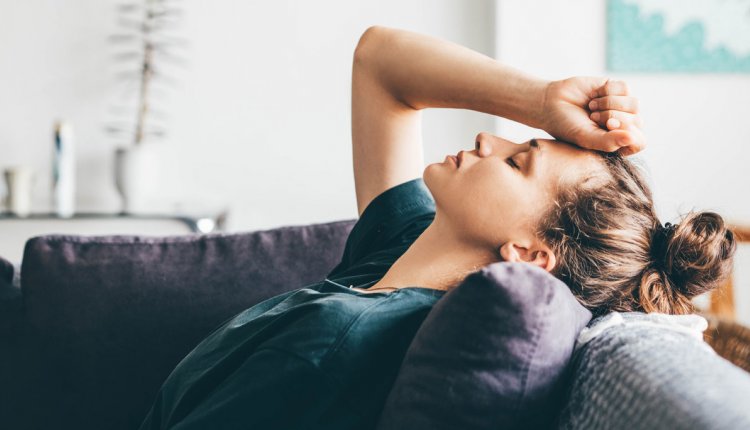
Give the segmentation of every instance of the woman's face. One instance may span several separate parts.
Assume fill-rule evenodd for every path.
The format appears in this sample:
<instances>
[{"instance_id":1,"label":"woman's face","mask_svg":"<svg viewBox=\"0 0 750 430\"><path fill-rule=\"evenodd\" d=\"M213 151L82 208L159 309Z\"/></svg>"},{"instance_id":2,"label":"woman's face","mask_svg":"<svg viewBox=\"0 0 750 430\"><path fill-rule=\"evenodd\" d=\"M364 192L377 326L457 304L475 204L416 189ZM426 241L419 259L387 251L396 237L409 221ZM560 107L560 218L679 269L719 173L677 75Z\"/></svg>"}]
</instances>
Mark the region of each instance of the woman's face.
<instances>
[{"instance_id":1,"label":"woman's face","mask_svg":"<svg viewBox=\"0 0 750 430\"><path fill-rule=\"evenodd\" d=\"M458 167L449 155L444 162L427 165L423 177L436 202L437 217L445 220L463 241L480 246L498 246L510 240L529 239L534 236L537 221L554 201L558 184L577 182L603 168L601 160L592 151L559 141L544 139L534 139L520 144L483 132L477 136L477 149L459 152L462 159Z\"/></svg>"}]
</instances>

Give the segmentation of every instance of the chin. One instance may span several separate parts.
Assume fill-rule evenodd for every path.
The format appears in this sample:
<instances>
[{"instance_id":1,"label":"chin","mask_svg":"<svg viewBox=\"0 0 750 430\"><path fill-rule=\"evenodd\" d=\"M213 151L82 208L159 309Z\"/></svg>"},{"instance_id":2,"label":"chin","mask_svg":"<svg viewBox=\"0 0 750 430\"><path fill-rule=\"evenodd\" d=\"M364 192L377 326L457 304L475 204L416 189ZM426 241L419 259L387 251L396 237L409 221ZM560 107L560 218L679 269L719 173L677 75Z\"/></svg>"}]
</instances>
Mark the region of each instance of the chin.
<instances>
[{"instance_id":1,"label":"chin","mask_svg":"<svg viewBox=\"0 0 750 430\"><path fill-rule=\"evenodd\" d=\"M422 178L427 188L435 201L437 211L440 206L441 208L446 192L446 185L445 181L450 179L438 169L442 168L437 164L435 165L428 165L423 172Z\"/></svg>"},{"instance_id":2,"label":"chin","mask_svg":"<svg viewBox=\"0 0 750 430\"><path fill-rule=\"evenodd\" d=\"M440 167L439 163L434 163L427 166L423 171L422 178L426 186L435 198L439 187Z\"/></svg>"},{"instance_id":3,"label":"chin","mask_svg":"<svg viewBox=\"0 0 750 430\"><path fill-rule=\"evenodd\" d=\"M428 164L424 169L422 174L422 178L426 185L429 187L428 183L431 182L432 172L434 164Z\"/></svg>"}]
</instances>

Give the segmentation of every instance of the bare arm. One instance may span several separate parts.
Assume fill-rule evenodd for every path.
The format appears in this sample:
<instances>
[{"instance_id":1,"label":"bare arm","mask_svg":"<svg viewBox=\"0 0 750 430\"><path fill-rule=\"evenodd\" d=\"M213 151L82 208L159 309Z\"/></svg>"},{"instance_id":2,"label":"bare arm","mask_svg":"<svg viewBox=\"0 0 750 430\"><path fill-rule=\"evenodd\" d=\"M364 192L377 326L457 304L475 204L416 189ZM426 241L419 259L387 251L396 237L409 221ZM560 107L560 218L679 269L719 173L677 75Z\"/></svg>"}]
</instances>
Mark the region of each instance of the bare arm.
<instances>
[{"instance_id":1,"label":"bare arm","mask_svg":"<svg viewBox=\"0 0 750 430\"><path fill-rule=\"evenodd\" d=\"M482 54L457 44L430 36L398 29L376 26L368 29L362 38L368 45L364 50L371 61L363 60L376 76L386 90L402 103L416 110L435 107L469 109L503 117L532 126L541 126L542 109L545 90L549 82L529 75Z\"/></svg>"}]
</instances>

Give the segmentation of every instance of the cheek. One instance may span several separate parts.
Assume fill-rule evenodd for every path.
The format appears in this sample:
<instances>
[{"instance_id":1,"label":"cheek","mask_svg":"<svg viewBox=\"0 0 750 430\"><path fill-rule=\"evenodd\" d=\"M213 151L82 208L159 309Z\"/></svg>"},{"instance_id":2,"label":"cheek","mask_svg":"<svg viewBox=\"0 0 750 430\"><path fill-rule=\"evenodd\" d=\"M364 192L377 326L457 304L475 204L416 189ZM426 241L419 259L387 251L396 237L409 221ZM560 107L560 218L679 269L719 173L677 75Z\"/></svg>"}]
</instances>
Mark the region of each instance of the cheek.
<instances>
[{"instance_id":1,"label":"cheek","mask_svg":"<svg viewBox=\"0 0 750 430\"><path fill-rule=\"evenodd\" d=\"M455 191L455 210L462 215L462 218L470 222L479 229L486 231L510 231L520 228L535 216L535 212L542 206L540 201L543 197L533 183L515 172L510 170L505 171L501 170L478 169L467 173L463 179L462 189Z\"/></svg>"},{"instance_id":2,"label":"cheek","mask_svg":"<svg viewBox=\"0 0 750 430\"><path fill-rule=\"evenodd\" d=\"M518 186L512 178L504 172L474 165L476 168L463 172L453 185L451 192L453 200L451 204L456 212L462 214L464 218L476 223L485 224L495 217L496 212L503 211L513 197L511 191L516 190Z\"/></svg>"},{"instance_id":3,"label":"cheek","mask_svg":"<svg viewBox=\"0 0 750 430\"><path fill-rule=\"evenodd\" d=\"M536 198L530 183L515 171L501 165L488 163L474 165L464 171L449 170L448 166L430 165L424 170L423 178L439 209L469 232L473 233L495 231L501 228L517 228L519 222L530 215L532 201Z\"/></svg>"},{"instance_id":4,"label":"cheek","mask_svg":"<svg viewBox=\"0 0 750 430\"><path fill-rule=\"evenodd\" d=\"M466 197L476 201L482 201L486 203L495 202L503 199L519 189L518 178L515 178L511 171L506 171L496 166L486 164L479 166L473 166L474 168L466 172L462 180Z\"/></svg>"}]
</instances>

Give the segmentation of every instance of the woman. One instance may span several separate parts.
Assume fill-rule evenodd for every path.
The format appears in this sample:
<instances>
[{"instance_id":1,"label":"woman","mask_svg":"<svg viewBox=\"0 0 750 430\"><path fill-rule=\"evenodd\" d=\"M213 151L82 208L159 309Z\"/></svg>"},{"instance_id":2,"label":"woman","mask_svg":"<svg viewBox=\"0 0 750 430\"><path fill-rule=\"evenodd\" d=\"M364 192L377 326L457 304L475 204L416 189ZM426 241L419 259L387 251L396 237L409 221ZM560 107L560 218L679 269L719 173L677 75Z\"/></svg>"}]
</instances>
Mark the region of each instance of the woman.
<instances>
[{"instance_id":1,"label":"woman","mask_svg":"<svg viewBox=\"0 0 750 430\"><path fill-rule=\"evenodd\" d=\"M717 286L728 273L735 248L734 237L717 213L690 213L677 225L663 227L655 215L651 195L641 175L624 157L644 148L636 101L623 83L597 78L575 78L551 82L541 81L466 48L428 36L384 27L372 27L363 34L354 54L352 89L352 129L355 184L360 218L349 235L341 262L320 282L276 296L246 310L222 324L181 361L163 385L141 428L199 428L360 429L373 428L413 335L435 302L472 272L499 260L538 265L566 282L579 300L597 315L613 310L676 313L691 313L690 298ZM559 140L533 139L520 145L486 133L478 133L474 149L423 168L420 111L431 106L471 109L515 120L546 131Z\"/></svg>"}]
</instances>

